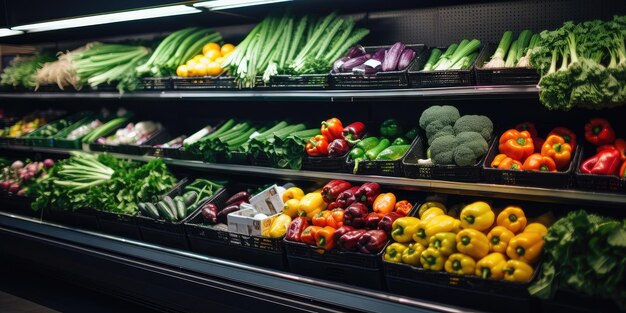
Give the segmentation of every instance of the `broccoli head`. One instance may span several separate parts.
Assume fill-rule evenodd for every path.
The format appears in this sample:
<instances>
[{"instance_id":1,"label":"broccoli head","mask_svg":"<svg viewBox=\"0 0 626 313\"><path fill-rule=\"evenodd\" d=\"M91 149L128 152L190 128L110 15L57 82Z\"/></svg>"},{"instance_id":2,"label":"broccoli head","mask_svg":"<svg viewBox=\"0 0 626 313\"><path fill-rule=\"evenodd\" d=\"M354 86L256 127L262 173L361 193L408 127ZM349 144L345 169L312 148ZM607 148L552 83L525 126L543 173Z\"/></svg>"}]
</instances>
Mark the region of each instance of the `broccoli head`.
<instances>
[{"instance_id":1,"label":"broccoli head","mask_svg":"<svg viewBox=\"0 0 626 313\"><path fill-rule=\"evenodd\" d=\"M488 148L488 144L484 137L480 133L474 132L460 132L454 139L454 150L453 154L455 163L460 166L468 166L476 164L477 160L486 154Z\"/></svg>"},{"instance_id":2,"label":"broccoli head","mask_svg":"<svg viewBox=\"0 0 626 313\"><path fill-rule=\"evenodd\" d=\"M431 158L434 164L445 165L454 165L454 160L455 136L451 135L445 135L438 138L434 140L430 146L430 152Z\"/></svg>"},{"instance_id":3,"label":"broccoli head","mask_svg":"<svg viewBox=\"0 0 626 313\"><path fill-rule=\"evenodd\" d=\"M493 124L491 120L487 117L482 115L464 115L457 120L454 125L454 133L458 135L463 132L475 132L481 134L485 140L489 140L491 138L493 130Z\"/></svg>"},{"instance_id":4,"label":"broccoli head","mask_svg":"<svg viewBox=\"0 0 626 313\"><path fill-rule=\"evenodd\" d=\"M439 121L442 125L453 125L460 116L458 109L453 106L443 105L445 106L432 106L425 110L420 117L419 122L420 127L425 130L427 126L435 121Z\"/></svg>"},{"instance_id":5,"label":"broccoli head","mask_svg":"<svg viewBox=\"0 0 626 313\"><path fill-rule=\"evenodd\" d=\"M428 143L431 144L433 140L439 137L447 135L454 135L454 131L452 126L450 125L444 125L438 121L434 121L434 122L429 124L426 128L426 136L428 139Z\"/></svg>"}]
</instances>

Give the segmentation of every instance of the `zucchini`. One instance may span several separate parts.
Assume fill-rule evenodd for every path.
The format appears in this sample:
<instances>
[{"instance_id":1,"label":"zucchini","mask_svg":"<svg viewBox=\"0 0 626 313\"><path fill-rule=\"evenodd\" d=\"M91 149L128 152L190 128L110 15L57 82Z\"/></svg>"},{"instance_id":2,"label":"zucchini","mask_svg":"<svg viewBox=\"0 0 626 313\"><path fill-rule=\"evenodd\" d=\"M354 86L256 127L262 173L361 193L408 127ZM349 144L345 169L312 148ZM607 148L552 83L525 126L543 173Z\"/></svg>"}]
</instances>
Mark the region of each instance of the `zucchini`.
<instances>
[{"instance_id":1,"label":"zucchini","mask_svg":"<svg viewBox=\"0 0 626 313\"><path fill-rule=\"evenodd\" d=\"M147 216L148 215L145 203L140 202L140 203L137 204L138 207L141 214L145 216Z\"/></svg>"},{"instance_id":2,"label":"zucchini","mask_svg":"<svg viewBox=\"0 0 626 313\"><path fill-rule=\"evenodd\" d=\"M175 201L175 202L177 210L177 215L179 220L183 220L187 215L186 208L185 204L181 201L179 200Z\"/></svg>"},{"instance_id":3,"label":"zucchini","mask_svg":"<svg viewBox=\"0 0 626 313\"><path fill-rule=\"evenodd\" d=\"M151 217L155 219L159 219L160 216L157 208L154 204L150 203L145 203L145 207L146 211L148 217Z\"/></svg>"},{"instance_id":4,"label":"zucchini","mask_svg":"<svg viewBox=\"0 0 626 313\"><path fill-rule=\"evenodd\" d=\"M159 216L167 221L172 221L176 218L175 217L170 210L165 202L166 201L159 201L156 205L157 211L158 209Z\"/></svg>"},{"instance_id":5,"label":"zucchini","mask_svg":"<svg viewBox=\"0 0 626 313\"><path fill-rule=\"evenodd\" d=\"M163 202L164 201L174 217L174 219L179 219L182 217L178 216L177 210L178 212L177 207L175 203L172 198L168 196L164 196L163 198Z\"/></svg>"}]
</instances>

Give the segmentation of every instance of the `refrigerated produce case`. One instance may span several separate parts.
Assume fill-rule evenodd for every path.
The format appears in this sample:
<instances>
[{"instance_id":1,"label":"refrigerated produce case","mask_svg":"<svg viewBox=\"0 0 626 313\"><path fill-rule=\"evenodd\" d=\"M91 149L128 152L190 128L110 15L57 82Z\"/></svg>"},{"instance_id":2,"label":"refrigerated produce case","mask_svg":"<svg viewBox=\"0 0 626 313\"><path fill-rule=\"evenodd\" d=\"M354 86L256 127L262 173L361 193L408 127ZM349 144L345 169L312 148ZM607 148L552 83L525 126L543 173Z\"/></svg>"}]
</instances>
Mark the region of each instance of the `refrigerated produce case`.
<instances>
[{"instance_id":1,"label":"refrigerated produce case","mask_svg":"<svg viewBox=\"0 0 626 313\"><path fill-rule=\"evenodd\" d=\"M227 232L212 232L194 224L201 220L199 212L176 224L157 222L144 217L131 217L88 209L58 214L48 209L38 212L26 211L25 200L0 196L0 244L2 256L47 269L77 283L165 311L293 311L448 312L513 310L523 312L595 312L620 310L612 300L588 297L566 289L547 301L525 294L526 285L495 287L468 280L459 285L449 283L448 276L425 275L408 266L394 266L382 261L384 252L368 256L373 264L340 264L330 258L306 256L306 248L290 242L261 240ZM624 134L626 129L619 119L626 114L625 106L595 111L576 108L568 112L548 110L540 104L535 78L526 71L506 81L522 84L497 84L498 73L487 74L475 66L466 72L427 76L417 71L425 56L420 54L403 73L391 72L402 80L397 86L376 84L376 78L365 82L329 74L314 87L302 76L283 81L279 75L262 88L242 89L221 86L213 79L147 78L137 91L122 93L103 90L22 92L10 89L0 91L0 107L6 112L53 108L70 112L123 107L134 112L135 119L160 121L172 137L191 134L204 125L217 125L230 118L260 121L287 120L313 126L333 116L374 126L391 117L415 127L422 111L433 105L454 105L463 114L484 114L493 120L495 141L503 131L522 121L533 121L546 133L555 126L565 125L575 130L583 142L582 128L592 115L610 119L617 133ZM184 23L185 17L171 17L155 30L167 32L195 23L216 28L227 39L239 40L246 35L251 23L262 20L270 10L293 9L325 14L336 10L370 29L370 34L361 43L365 46L390 45L397 41L429 47L444 47L463 38L477 38L491 50L505 30L519 31L527 28L537 31L559 27L566 20L610 19L614 15L626 15L626 6L620 1L587 2L576 0L553 0L549 1L455 1L414 3L394 1L384 4L373 1L337 3L322 0L316 5L299 1L197 14ZM207 177L219 176L247 184L268 180L322 185L333 178L355 183L376 182L386 188L415 195L418 202L433 194L528 204L532 213L553 208L559 217L578 209L623 219L626 200L623 177L608 187L593 188L594 183L577 184L576 170L581 161L578 153L558 184L535 177L510 177L487 167L495 153L491 150L472 167L418 167L417 160L426 154L419 136L404 157L394 162L394 172L374 170L354 175L350 162L334 167L310 167L305 159L301 170L265 167L257 158L239 162L204 163L181 149L161 155L170 169ZM62 47L71 46L67 39L94 40L110 29L108 36L123 33L119 25L94 26L92 35L87 28L4 37L7 41L45 46L52 41ZM8 144L0 145L0 156L11 158L65 158L73 149ZM144 153L154 149L140 146L111 154L117 158L146 162L156 157ZM150 32L150 20L123 23L138 25L137 34L125 34L130 38ZM208 21L197 18L204 14L218 18ZM176 249L164 242L174 237ZM158 226L158 231L145 232Z\"/></svg>"}]
</instances>

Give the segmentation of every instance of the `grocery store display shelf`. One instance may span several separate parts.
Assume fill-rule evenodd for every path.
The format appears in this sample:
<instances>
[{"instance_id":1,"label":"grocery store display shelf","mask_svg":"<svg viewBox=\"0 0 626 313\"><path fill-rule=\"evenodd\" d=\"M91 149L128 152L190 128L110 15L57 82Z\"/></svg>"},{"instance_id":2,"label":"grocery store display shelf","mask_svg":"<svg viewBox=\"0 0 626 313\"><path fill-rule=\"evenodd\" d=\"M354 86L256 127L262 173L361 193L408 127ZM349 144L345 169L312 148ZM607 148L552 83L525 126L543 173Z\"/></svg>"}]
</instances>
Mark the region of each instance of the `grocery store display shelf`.
<instances>
[{"instance_id":1,"label":"grocery store display shelf","mask_svg":"<svg viewBox=\"0 0 626 313\"><path fill-rule=\"evenodd\" d=\"M164 158L167 164L200 170L242 175L254 175L292 180L298 179L324 182L331 179L340 179L357 182L366 182L371 181L401 189L437 192L452 194L492 197L554 203L562 203L583 205L594 205L619 208L626 207L626 194L597 192L578 190L543 188L507 185L501 185L482 183L469 183L437 180L419 179L370 175L357 175L342 173L294 170L244 165L240 165L209 163L199 161L172 159ZM1 148L14 150L47 153L66 154L73 150L66 149L17 146L10 146ZM155 157L149 156L143 156L112 153L116 157L141 161L149 161Z\"/></svg>"},{"instance_id":2,"label":"grocery store display shelf","mask_svg":"<svg viewBox=\"0 0 626 313\"><path fill-rule=\"evenodd\" d=\"M244 90L170 91L150 91L126 93L122 94L115 92L25 92L21 93L5 92L0 92L0 98L27 99L121 99L193 99L214 98L238 100L246 99L255 101L261 99L324 99L332 101L352 101L360 99L423 98L501 98L509 96L535 98L538 96L538 88L534 85L504 86L475 86L432 88L385 89L375 90Z\"/></svg>"},{"instance_id":3,"label":"grocery store display shelf","mask_svg":"<svg viewBox=\"0 0 626 313\"><path fill-rule=\"evenodd\" d=\"M155 305L178 311L190 311L206 303L215 302L236 307L241 310L246 301L257 301L256 310L271 308L278 312L287 311L304 311L333 312L354 310L377 312L455 312L468 311L454 307L341 284L328 282L284 272L277 271L178 250L170 249L141 242L66 227L6 213L0 213L0 230L2 251L34 261L46 266L59 266L61 271L81 275L83 279L91 277L98 284L112 284L120 293L135 291L132 296ZM115 280L122 265L133 268L133 275L145 274L147 280L130 283L132 278L127 278L131 285L121 286ZM172 301L177 293L176 288L183 284L189 284L195 288L185 289L184 297L189 298L208 289L220 289L216 292L198 294L197 303L185 303L181 301ZM166 278L175 283L168 286L158 286L153 289L130 289L147 282L155 283ZM69 254L82 260L74 260L78 267L88 265L88 270L78 271L71 267L62 268L70 259ZM51 253L37 259L37 253L47 253ZM109 275L109 279L102 279L102 273ZM18 250L11 244L21 244ZM218 299L221 293L227 296ZM90 263L82 262L91 259Z\"/></svg>"}]
</instances>

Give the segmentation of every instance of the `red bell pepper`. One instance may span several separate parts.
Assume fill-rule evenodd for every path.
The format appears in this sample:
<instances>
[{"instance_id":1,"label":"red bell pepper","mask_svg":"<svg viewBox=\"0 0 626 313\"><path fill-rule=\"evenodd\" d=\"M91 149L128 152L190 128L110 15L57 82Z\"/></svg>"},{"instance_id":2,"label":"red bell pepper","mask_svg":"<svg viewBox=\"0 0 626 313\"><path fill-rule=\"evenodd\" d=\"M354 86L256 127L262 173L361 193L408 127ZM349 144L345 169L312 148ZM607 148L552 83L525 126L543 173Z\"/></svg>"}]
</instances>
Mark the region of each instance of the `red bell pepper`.
<instances>
[{"instance_id":1,"label":"red bell pepper","mask_svg":"<svg viewBox=\"0 0 626 313\"><path fill-rule=\"evenodd\" d=\"M353 226L351 227L360 228L365 226L366 218L368 214L368 209L363 203L355 202L345 209L344 214L344 225Z\"/></svg>"},{"instance_id":2,"label":"red bell pepper","mask_svg":"<svg viewBox=\"0 0 626 313\"><path fill-rule=\"evenodd\" d=\"M353 251L357 250L359 241L364 233L367 231L363 229L356 229L358 230L350 231L342 235L339 240L338 245L340 248L346 251Z\"/></svg>"},{"instance_id":3,"label":"red bell pepper","mask_svg":"<svg viewBox=\"0 0 626 313\"><path fill-rule=\"evenodd\" d=\"M392 225L395 220L403 216L403 215L399 214L396 212L391 212L387 214L380 220L380 221L377 226L377 228L384 231L389 235L392 229Z\"/></svg>"},{"instance_id":4,"label":"red bell pepper","mask_svg":"<svg viewBox=\"0 0 626 313\"><path fill-rule=\"evenodd\" d=\"M615 140L614 145L617 150L619 150L622 161L626 161L626 140L619 138Z\"/></svg>"},{"instance_id":5,"label":"red bell pepper","mask_svg":"<svg viewBox=\"0 0 626 313\"><path fill-rule=\"evenodd\" d=\"M350 183L343 180L330 180L322 189L322 195L325 202L328 203L335 201L342 192L347 190L351 188L352 186Z\"/></svg>"},{"instance_id":6,"label":"red bell pepper","mask_svg":"<svg viewBox=\"0 0 626 313\"><path fill-rule=\"evenodd\" d=\"M585 137L587 141L595 145L601 145L612 144L615 139L615 133L609 122L607 120L600 118L594 118L589 121L585 126Z\"/></svg>"},{"instance_id":7,"label":"red bell pepper","mask_svg":"<svg viewBox=\"0 0 626 313\"><path fill-rule=\"evenodd\" d=\"M328 156L328 145L329 145L328 141L325 137L321 135L317 135L309 139L307 143L305 148L308 155L313 156Z\"/></svg>"},{"instance_id":8,"label":"red bell pepper","mask_svg":"<svg viewBox=\"0 0 626 313\"><path fill-rule=\"evenodd\" d=\"M580 165L580 169L582 173L588 174L605 175L616 175L621 159L619 150L607 148L599 152L594 156L586 160Z\"/></svg>"},{"instance_id":9,"label":"red bell pepper","mask_svg":"<svg viewBox=\"0 0 626 313\"><path fill-rule=\"evenodd\" d=\"M516 125L515 128L517 130L520 132L524 131L528 131L530 133L531 137L532 138L536 138L538 135L535 125L533 122L524 122Z\"/></svg>"},{"instance_id":10,"label":"red bell pepper","mask_svg":"<svg viewBox=\"0 0 626 313\"><path fill-rule=\"evenodd\" d=\"M570 144L570 145L574 150L576 148L577 142L577 138L575 133L569 129L564 127L556 127L548 134L548 138L551 135L557 135L563 137L566 143ZM539 145L540 147L543 145Z\"/></svg>"},{"instance_id":11,"label":"red bell pepper","mask_svg":"<svg viewBox=\"0 0 626 313\"><path fill-rule=\"evenodd\" d=\"M370 254L375 254L381 251L387 243L388 239L386 232L379 230L369 230L362 235L358 242L359 251L363 253Z\"/></svg>"},{"instance_id":12,"label":"red bell pepper","mask_svg":"<svg viewBox=\"0 0 626 313\"><path fill-rule=\"evenodd\" d=\"M334 236L335 237L335 241L338 245L340 242L340 237L347 233L355 230L356 229L350 226L344 225L336 229Z\"/></svg>"},{"instance_id":13,"label":"red bell pepper","mask_svg":"<svg viewBox=\"0 0 626 313\"><path fill-rule=\"evenodd\" d=\"M359 186L355 186L342 192L338 195L337 200L338 207L342 208L346 208L356 201L355 195L356 191L360 188Z\"/></svg>"},{"instance_id":14,"label":"red bell pepper","mask_svg":"<svg viewBox=\"0 0 626 313\"><path fill-rule=\"evenodd\" d=\"M377 227L382 218L381 216L376 213L372 212L365 217L365 228L368 229L377 229Z\"/></svg>"},{"instance_id":15,"label":"red bell pepper","mask_svg":"<svg viewBox=\"0 0 626 313\"><path fill-rule=\"evenodd\" d=\"M331 157L339 157L344 155L350 151L350 145L346 140L342 139L335 139L330 143L328 149L330 158Z\"/></svg>"},{"instance_id":16,"label":"red bell pepper","mask_svg":"<svg viewBox=\"0 0 626 313\"><path fill-rule=\"evenodd\" d=\"M294 241L299 242L301 241L301 235L304 230L305 229L309 226L308 221L306 217L298 217L294 219L293 220L290 224L286 234L286 240Z\"/></svg>"},{"instance_id":17,"label":"red bell pepper","mask_svg":"<svg viewBox=\"0 0 626 313\"><path fill-rule=\"evenodd\" d=\"M368 207L372 207L373 203L378 196L381 192L380 184L373 182L369 182L363 184L355 193L355 198L357 202L365 203Z\"/></svg>"},{"instance_id":18,"label":"red bell pepper","mask_svg":"<svg viewBox=\"0 0 626 313\"><path fill-rule=\"evenodd\" d=\"M356 144L357 142L365 136L366 132L366 127L364 123L360 122L355 122L345 127L342 133L342 135L343 139L352 145Z\"/></svg>"},{"instance_id":19,"label":"red bell pepper","mask_svg":"<svg viewBox=\"0 0 626 313\"><path fill-rule=\"evenodd\" d=\"M342 122L336 118L332 118L325 121L321 122L321 134L326 138L328 142L330 142L336 139L343 139L342 135L343 129Z\"/></svg>"},{"instance_id":20,"label":"red bell pepper","mask_svg":"<svg viewBox=\"0 0 626 313\"><path fill-rule=\"evenodd\" d=\"M534 148L534 152L536 153L540 153L542 148L545 143L546 140L540 137L534 137L533 139L532 137Z\"/></svg>"}]
</instances>

